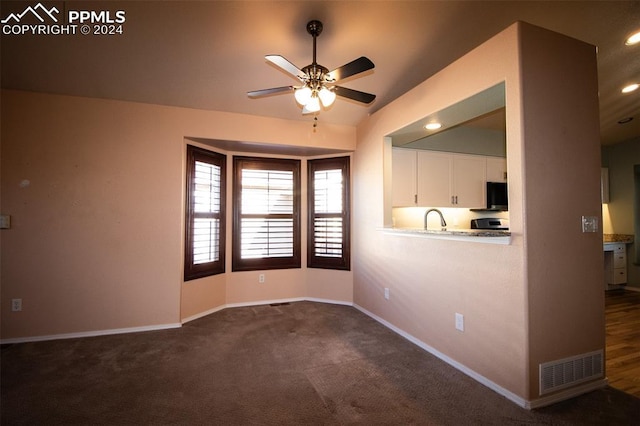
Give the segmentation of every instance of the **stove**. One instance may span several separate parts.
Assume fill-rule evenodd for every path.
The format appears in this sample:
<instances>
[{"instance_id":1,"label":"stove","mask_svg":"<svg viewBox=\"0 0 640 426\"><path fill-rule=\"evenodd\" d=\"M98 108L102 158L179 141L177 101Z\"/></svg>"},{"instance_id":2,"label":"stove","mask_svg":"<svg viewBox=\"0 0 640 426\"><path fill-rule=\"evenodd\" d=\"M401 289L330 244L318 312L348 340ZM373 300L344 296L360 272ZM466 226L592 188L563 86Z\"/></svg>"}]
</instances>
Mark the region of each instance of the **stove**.
<instances>
[{"instance_id":1,"label":"stove","mask_svg":"<svg viewBox=\"0 0 640 426\"><path fill-rule=\"evenodd\" d=\"M496 230L509 230L509 220L500 218L481 218L477 219L471 219L471 229Z\"/></svg>"}]
</instances>

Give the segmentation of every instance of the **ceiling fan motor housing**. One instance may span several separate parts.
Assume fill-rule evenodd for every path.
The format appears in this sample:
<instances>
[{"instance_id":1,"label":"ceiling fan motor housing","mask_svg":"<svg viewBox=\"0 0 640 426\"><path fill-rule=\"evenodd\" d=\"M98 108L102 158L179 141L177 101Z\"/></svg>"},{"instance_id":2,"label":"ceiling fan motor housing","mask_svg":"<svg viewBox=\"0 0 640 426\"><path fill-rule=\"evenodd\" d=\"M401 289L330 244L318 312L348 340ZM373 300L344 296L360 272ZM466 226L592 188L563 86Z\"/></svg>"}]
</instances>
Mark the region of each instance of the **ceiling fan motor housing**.
<instances>
[{"instance_id":1,"label":"ceiling fan motor housing","mask_svg":"<svg viewBox=\"0 0 640 426\"><path fill-rule=\"evenodd\" d=\"M307 32L313 36L314 37L316 37L321 34L321 33L323 29L323 25L320 21L316 20L313 20L307 23Z\"/></svg>"},{"instance_id":2,"label":"ceiling fan motor housing","mask_svg":"<svg viewBox=\"0 0 640 426\"><path fill-rule=\"evenodd\" d=\"M329 81L324 78L328 74L329 70L321 65L317 64L311 64L301 69L308 77L308 82L316 82L320 83L322 81Z\"/></svg>"}]
</instances>

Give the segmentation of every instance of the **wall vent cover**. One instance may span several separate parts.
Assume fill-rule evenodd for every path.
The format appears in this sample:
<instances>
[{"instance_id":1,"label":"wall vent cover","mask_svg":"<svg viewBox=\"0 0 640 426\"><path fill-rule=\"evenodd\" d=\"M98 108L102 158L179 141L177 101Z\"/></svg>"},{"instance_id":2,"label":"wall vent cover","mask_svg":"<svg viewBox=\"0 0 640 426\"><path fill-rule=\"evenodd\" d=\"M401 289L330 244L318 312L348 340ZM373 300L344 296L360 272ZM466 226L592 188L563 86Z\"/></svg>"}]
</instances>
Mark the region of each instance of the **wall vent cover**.
<instances>
[{"instance_id":1,"label":"wall vent cover","mask_svg":"<svg viewBox=\"0 0 640 426\"><path fill-rule=\"evenodd\" d=\"M596 351L563 359L540 364L539 368L540 382L540 395L572 386L576 384L594 379L603 376L603 350Z\"/></svg>"}]
</instances>

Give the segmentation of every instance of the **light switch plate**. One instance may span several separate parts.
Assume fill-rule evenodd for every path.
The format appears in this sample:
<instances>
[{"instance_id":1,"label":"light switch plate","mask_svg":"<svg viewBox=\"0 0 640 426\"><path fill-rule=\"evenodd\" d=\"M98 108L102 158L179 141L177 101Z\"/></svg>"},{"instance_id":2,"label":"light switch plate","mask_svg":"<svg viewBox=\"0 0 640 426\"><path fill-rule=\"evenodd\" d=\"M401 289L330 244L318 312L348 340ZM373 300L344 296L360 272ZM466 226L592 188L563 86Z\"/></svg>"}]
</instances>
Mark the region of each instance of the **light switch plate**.
<instances>
[{"instance_id":1,"label":"light switch plate","mask_svg":"<svg viewBox=\"0 0 640 426\"><path fill-rule=\"evenodd\" d=\"M0 229L10 229L11 225L11 216L2 214L1 216L0 214Z\"/></svg>"},{"instance_id":2,"label":"light switch plate","mask_svg":"<svg viewBox=\"0 0 640 426\"><path fill-rule=\"evenodd\" d=\"M585 233L593 233L598 232L598 217L596 216L582 216L582 232Z\"/></svg>"}]
</instances>

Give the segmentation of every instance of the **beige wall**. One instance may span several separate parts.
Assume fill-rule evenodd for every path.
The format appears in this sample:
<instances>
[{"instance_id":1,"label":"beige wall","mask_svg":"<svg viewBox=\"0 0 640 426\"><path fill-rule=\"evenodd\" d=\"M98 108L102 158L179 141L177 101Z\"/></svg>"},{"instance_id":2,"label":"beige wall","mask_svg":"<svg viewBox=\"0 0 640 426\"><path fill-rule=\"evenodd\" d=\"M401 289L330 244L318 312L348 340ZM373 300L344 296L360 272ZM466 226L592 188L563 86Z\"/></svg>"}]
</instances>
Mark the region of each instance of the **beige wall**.
<instances>
[{"instance_id":1,"label":"beige wall","mask_svg":"<svg viewBox=\"0 0 640 426\"><path fill-rule=\"evenodd\" d=\"M604 345L601 242L598 234L580 233L580 215L599 215L599 153L597 124L584 128L583 123L597 123L597 92L594 49L580 42L524 24L509 28L364 121L357 130L349 127L326 125L316 134L307 123L132 103L7 91L2 92L2 211L12 215L12 229L1 231L2 339L176 324L223 306L301 297L353 302L518 399L529 401L538 398L537 367L540 363L599 349ZM258 283L257 272L233 273L182 283L182 258L185 137L300 147L310 146L353 151L353 272L314 270L265 271L266 283ZM506 81L508 172L510 185L511 245L498 245L404 237L382 233L381 227L392 224L388 172L390 145L384 135L502 81ZM10 299L23 298L24 310L18 314L10 312ZM454 330L454 313L465 315L465 332ZM384 300L384 288L390 288L390 300Z\"/></svg>"},{"instance_id":2,"label":"beige wall","mask_svg":"<svg viewBox=\"0 0 640 426\"><path fill-rule=\"evenodd\" d=\"M537 395L538 364L601 349L605 344L604 326L603 257L601 232L582 233L581 216L595 216L601 224L600 181L600 150L596 52L594 47L560 35L525 25L522 32L521 42L524 168L525 172L527 285L530 358L529 362L531 398Z\"/></svg>"},{"instance_id":3,"label":"beige wall","mask_svg":"<svg viewBox=\"0 0 640 426\"><path fill-rule=\"evenodd\" d=\"M358 127L358 144L354 159L354 294L355 303L491 382L517 398L530 402L538 397L537 364L603 347L602 252L597 235L580 234L580 214L599 215L599 154L597 125L582 131L575 124L575 120L598 123L594 48L522 23L509 28L375 114ZM493 85L506 80L508 174L510 186L510 220L512 239L510 246L405 237L384 233L380 228L391 225L390 186L388 169L390 150L385 135ZM565 88L557 86L558 77L585 74ZM465 332L455 331L455 312L465 315ZM559 224L550 227L545 224L549 217L559 218ZM549 127L535 127L538 114ZM548 186L550 181L561 180L561 189ZM390 288L390 300L384 300L384 288ZM521 69L521 58L526 59L529 69ZM561 63L547 72L548 62ZM548 167L554 168L549 178L543 176ZM538 179L546 179L544 185L536 186ZM548 48L547 57L540 57Z\"/></svg>"},{"instance_id":4,"label":"beige wall","mask_svg":"<svg viewBox=\"0 0 640 426\"><path fill-rule=\"evenodd\" d=\"M122 102L11 91L2 91L2 213L12 215L12 229L1 231L1 289L2 301L1 338L9 339L135 328L171 326L227 304L312 296L351 302L351 273L334 272L345 285L323 284L313 272L307 280L306 270L266 271L267 283L257 286L257 273L231 273L182 283L185 137L190 137L258 144L269 149L277 144L294 148L309 146L346 151L355 148L355 128L324 124L314 133L309 122L296 122L243 115ZM23 312L11 312L10 302L14 297L23 299Z\"/></svg>"},{"instance_id":5,"label":"beige wall","mask_svg":"<svg viewBox=\"0 0 640 426\"><path fill-rule=\"evenodd\" d=\"M609 233L634 235L636 227L634 225L634 198L640 189L634 189L634 165L640 164L640 137L626 142L606 147L603 151L604 164L609 170L610 202L603 206L603 219L605 227L605 232ZM640 289L640 264L634 264L639 243L627 245L628 286ZM636 213L640 216L640 212Z\"/></svg>"}]
</instances>

